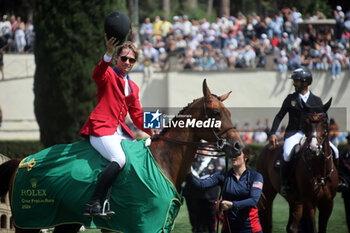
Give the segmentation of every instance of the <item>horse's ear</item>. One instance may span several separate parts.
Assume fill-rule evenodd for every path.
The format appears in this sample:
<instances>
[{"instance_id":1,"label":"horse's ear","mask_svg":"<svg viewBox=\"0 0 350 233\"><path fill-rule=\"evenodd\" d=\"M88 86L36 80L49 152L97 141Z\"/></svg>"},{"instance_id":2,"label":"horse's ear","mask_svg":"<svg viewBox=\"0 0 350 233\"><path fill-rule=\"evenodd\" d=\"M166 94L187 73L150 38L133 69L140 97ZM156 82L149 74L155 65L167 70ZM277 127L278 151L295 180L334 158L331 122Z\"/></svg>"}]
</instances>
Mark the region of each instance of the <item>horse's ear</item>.
<instances>
[{"instance_id":1,"label":"horse's ear","mask_svg":"<svg viewBox=\"0 0 350 233\"><path fill-rule=\"evenodd\" d=\"M206 100L208 100L210 98L211 94L211 93L207 85L206 80L207 79L204 79L203 84L203 95Z\"/></svg>"},{"instance_id":2,"label":"horse's ear","mask_svg":"<svg viewBox=\"0 0 350 233\"><path fill-rule=\"evenodd\" d=\"M228 93L221 96L220 95L220 99L222 102L228 98L232 91L228 92Z\"/></svg>"},{"instance_id":3,"label":"horse's ear","mask_svg":"<svg viewBox=\"0 0 350 233\"><path fill-rule=\"evenodd\" d=\"M326 112L327 112L331 105L332 99L332 97L331 97L328 102L324 105L323 106L323 111Z\"/></svg>"}]
</instances>

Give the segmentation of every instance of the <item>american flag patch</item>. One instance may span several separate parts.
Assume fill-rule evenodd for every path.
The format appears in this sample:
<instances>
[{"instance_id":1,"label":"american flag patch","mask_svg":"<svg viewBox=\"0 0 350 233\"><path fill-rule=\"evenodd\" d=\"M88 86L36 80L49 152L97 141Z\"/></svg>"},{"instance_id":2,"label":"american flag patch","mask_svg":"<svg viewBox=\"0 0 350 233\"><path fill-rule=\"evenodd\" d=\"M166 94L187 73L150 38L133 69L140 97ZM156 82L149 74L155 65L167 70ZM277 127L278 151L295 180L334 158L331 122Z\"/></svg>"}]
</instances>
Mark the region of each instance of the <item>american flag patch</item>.
<instances>
[{"instance_id":1,"label":"american flag patch","mask_svg":"<svg viewBox=\"0 0 350 233\"><path fill-rule=\"evenodd\" d=\"M252 187L262 189L263 185L263 183L259 181L255 181L252 186Z\"/></svg>"}]
</instances>

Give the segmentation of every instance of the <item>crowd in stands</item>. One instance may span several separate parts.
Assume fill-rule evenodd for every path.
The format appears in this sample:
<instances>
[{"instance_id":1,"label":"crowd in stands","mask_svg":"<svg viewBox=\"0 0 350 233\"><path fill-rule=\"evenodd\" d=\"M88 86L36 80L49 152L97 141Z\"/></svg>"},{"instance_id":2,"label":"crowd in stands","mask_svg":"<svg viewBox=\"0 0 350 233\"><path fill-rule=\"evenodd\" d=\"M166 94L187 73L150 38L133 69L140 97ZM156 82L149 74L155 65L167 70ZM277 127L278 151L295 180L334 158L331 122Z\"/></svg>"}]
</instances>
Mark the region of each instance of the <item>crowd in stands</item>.
<instances>
[{"instance_id":1,"label":"crowd in stands","mask_svg":"<svg viewBox=\"0 0 350 233\"><path fill-rule=\"evenodd\" d=\"M26 52L33 52L35 36L34 27L31 20L26 21L28 22L23 22L20 16L11 15L9 20L7 15L3 15L0 24L0 49L6 51L21 53Z\"/></svg>"},{"instance_id":2,"label":"crowd in stands","mask_svg":"<svg viewBox=\"0 0 350 233\"><path fill-rule=\"evenodd\" d=\"M153 23L150 18L146 17L138 32L133 29L129 36L130 40L138 44L141 55L139 62L138 70L144 71L148 78L154 70L164 71L169 69L169 57L174 56L179 60L177 69L194 70L219 70L239 68L264 68L266 64L266 55L272 56L282 78L286 77L287 71L304 65L310 69L330 70L333 80L339 78L342 69L350 69L349 55L350 47L350 12L344 13L341 6L337 6L333 13L336 22L334 26L325 25L316 29L309 23L306 30L299 30L298 23L305 21L307 22L325 19L324 13L317 11L315 15L307 14L303 16L296 8L284 8L271 17L269 16L261 17L253 13L246 16L240 12L235 16L216 18L215 22L209 22L205 19L191 19L187 16L174 16L171 23L164 17L156 16ZM5 14L0 25L0 46L7 51L13 51L21 53L25 51L33 51L35 35L31 21L24 23L20 17L11 16L9 21ZM137 32L140 36L140 40L137 40Z\"/></svg>"},{"instance_id":3,"label":"crowd in stands","mask_svg":"<svg viewBox=\"0 0 350 233\"><path fill-rule=\"evenodd\" d=\"M147 17L140 28L141 42L140 49L146 62L140 69L152 66L159 70L167 70L169 66L167 57L176 55L179 59L182 68L186 70L219 70L249 67L256 68L262 68L266 66L266 55L273 56L276 67L280 72L282 79L286 77L287 71L301 66L305 66L311 69L326 70L330 69L334 80L339 78L341 69L350 69L349 55L350 45L350 11L345 15L340 5L334 10L334 18L337 23L333 26L326 25L316 29L309 23L306 30L300 31L297 23L325 19L324 15L319 11L313 16L308 14L304 16L294 8L284 8L272 17L267 16L263 18L255 14L245 16L240 12L235 16L217 18L215 22L210 23L204 18L199 20L195 19L190 19L186 16L174 16L172 23L163 18L156 16L153 22ZM130 38L136 42L133 34Z\"/></svg>"}]
</instances>

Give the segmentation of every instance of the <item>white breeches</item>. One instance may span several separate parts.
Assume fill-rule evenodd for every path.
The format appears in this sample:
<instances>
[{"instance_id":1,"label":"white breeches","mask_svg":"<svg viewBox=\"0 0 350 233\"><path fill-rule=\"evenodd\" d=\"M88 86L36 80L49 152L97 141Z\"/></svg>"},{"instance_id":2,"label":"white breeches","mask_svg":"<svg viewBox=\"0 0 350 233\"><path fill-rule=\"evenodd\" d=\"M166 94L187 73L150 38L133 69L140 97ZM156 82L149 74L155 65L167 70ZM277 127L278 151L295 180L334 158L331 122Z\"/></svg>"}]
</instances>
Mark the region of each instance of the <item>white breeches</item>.
<instances>
[{"instance_id":1,"label":"white breeches","mask_svg":"<svg viewBox=\"0 0 350 233\"><path fill-rule=\"evenodd\" d=\"M329 140L329 144L334 153L334 158L337 159L339 158L339 151L337 147L330 141Z\"/></svg>"},{"instance_id":2,"label":"white breeches","mask_svg":"<svg viewBox=\"0 0 350 233\"><path fill-rule=\"evenodd\" d=\"M300 131L285 139L283 149L283 155L284 161L289 162L291 159L291 152L294 146L300 142L304 135L301 131Z\"/></svg>"},{"instance_id":3,"label":"white breeches","mask_svg":"<svg viewBox=\"0 0 350 233\"><path fill-rule=\"evenodd\" d=\"M304 135L301 131L300 131L295 134L285 139L283 149L283 155L284 161L289 162L291 159L291 152L294 146L299 143L302 139ZM339 158L339 152L337 148L333 143L329 142L329 144L334 153L334 158L337 159Z\"/></svg>"},{"instance_id":4,"label":"white breeches","mask_svg":"<svg viewBox=\"0 0 350 233\"><path fill-rule=\"evenodd\" d=\"M126 160L125 154L122 148L121 143L121 139L133 140L129 137L124 135L121 135L116 132L112 135L110 135L98 137L92 136L90 134L90 142L91 144L103 157L112 162L113 161L118 163L121 168L124 167Z\"/></svg>"}]
</instances>

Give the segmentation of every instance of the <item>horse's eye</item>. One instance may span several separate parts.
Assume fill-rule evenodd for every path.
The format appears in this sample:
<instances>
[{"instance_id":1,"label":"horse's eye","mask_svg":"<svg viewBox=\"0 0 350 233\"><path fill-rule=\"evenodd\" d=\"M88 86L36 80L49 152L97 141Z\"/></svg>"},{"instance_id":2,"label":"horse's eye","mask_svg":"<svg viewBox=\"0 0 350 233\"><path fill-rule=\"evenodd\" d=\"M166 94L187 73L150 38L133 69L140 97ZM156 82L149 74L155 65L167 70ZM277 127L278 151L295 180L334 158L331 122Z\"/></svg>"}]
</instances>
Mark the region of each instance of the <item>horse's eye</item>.
<instances>
[{"instance_id":1,"label":"horse's eye","mask_svg":"<svg viewBox=\"0 0 350 233\"><path fill-rule=\"evenodd\" d=\"M215 118L220 118L221 116L221 114L219 110L214 110L213 113Z\"/></svg>"}]
</instances>

